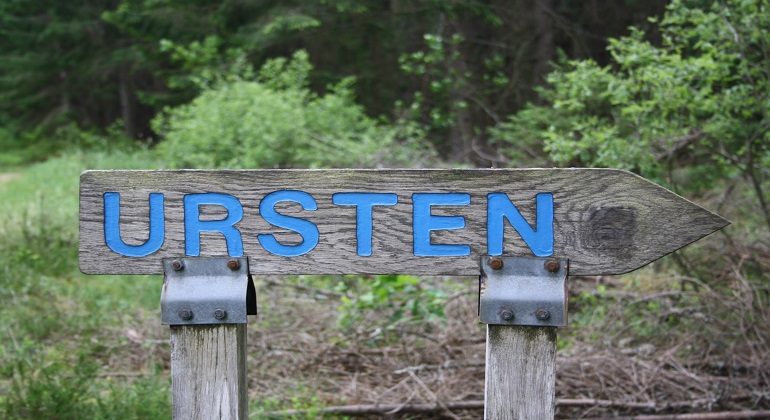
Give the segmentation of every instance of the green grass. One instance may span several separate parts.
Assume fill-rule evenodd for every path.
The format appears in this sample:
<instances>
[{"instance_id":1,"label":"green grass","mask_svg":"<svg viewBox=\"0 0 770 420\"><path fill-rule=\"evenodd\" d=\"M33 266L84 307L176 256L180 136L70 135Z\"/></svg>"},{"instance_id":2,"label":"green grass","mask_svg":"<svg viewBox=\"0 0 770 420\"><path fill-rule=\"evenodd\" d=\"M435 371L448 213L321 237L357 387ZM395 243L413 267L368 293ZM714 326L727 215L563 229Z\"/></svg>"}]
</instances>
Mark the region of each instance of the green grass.
<instances>
[{"instance_id":1,"label":"green grass","mask_svg":"<svg viewBox=\"0 0 770 420\"><path fill-rule=\"evenodd\" d=\"M148 366L149 374L137 377L114 377L104 370L111 360L125 356L125 343L119 342L120 335L106 334L134 321L138 310L157 312L161 281L157 276L87 276L80 273L77 266L78 192L79 173L84 169L105 168L126 168L130 169L158 167L159 163L150 152L141 150L124 152L75 152L20 169L19 176L0 184L0 349L0 417L5 418L103 419L166 418L170 416L169 379Z\"/></svg>"}]
</instances>

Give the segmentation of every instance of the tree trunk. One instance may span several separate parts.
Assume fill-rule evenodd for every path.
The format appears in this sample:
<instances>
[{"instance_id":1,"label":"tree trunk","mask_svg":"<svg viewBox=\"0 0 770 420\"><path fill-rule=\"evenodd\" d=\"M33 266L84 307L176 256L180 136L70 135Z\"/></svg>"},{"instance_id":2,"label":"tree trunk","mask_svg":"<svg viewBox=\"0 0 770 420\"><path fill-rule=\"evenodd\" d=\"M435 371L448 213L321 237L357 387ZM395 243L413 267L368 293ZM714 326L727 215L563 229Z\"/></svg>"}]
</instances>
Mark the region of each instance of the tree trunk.
<instances>
[{"instance_id":1,"label":"tree trunk","mask_svg":"<svg viewBox=\"0 0 770 420\"><path fill-rule=\"evenodd\" d=\"M554 35L555 30L553 19L549 14L553 12L554 0L541 0L543 1L532 2L533 12L532 12L536 35L534 53L534 61L532 69L532 86L541 86L545 84L545 77L551 70L551 63L554 59L555 50ZM542 105L542 99L539 95L535 97L535 101L538 105Z\"/></svg>"},{"instance_id":2,"label":"tree trunk","mask_svg":"<svg viewBox=\"0 0 770 420\"><path fill-rule=\"evenodd\" d=\"M131 87L131 81L127 63L120 66L119 75L119 97L121 110L121 114L123 121L125 135L129 138L133 139L137 137L136 121L134 115L134 107L135 103Z\"/></svg>"}]
</instances>

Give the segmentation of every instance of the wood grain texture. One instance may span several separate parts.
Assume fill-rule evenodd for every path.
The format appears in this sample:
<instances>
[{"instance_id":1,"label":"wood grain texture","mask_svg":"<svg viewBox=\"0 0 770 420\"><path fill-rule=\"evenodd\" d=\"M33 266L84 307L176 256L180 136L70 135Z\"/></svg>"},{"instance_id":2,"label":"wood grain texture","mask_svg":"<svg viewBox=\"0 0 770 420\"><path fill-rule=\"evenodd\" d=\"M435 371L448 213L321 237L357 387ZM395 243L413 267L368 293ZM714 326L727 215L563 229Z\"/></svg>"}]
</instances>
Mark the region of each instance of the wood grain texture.
<instances>
[{"instance_id":1,"label":"wood grain texture","mask_svg":"<svg viewBox=\"0 0 770 420\"><path fill-rule=\"evenodd\" d=\"M555 410L555 379L556 327L535 327L492 325L487 325L487 341L485 379L485 403L484 418L498 420L534 420L553 419Z\"/></svg>"},{"instance_id":2,"label":"wood grain texture","mask_svg":"<svg viewBox=\"0 0 770 420\"><path fill-rule=\"evenodd\" d=\"M248 419L248 406L246 372L246 324L229 324L225 325L211 325L171 326L172 415L174 419L185 420L233 419L242 420Z\"/></svg>"},{"instance_id":3,"label":"wood grain texture","mask_svg":"<svg viewBox=\"0 0 770 420\"><path fill-rule=\"evenodd\" d=\"M621 274L638 268L725 226L728 221L632 173L607 169L482 169L478 170L244 170L86 171L81 176L80 199L80 269L88 274L157 274L163 272L161 259L184 256L183 196L192 193L216 192L237 196L244 209L244 217L236 226L242 234L245 255L250 258L251 273L258 274L362 274L479 275L479 256L487 254L486 210L487 194L495 192L505 192L530 224L535 224L535 195L544 192L552 193L554 201L554 257L570 259L572 275ZM412 194L422 192L458 192L471 194L470 206L433 206L433 215L460 215L465 217L466 227L458 230L436 231L432 237L432 244L470 244L471 255L463 257L417 257L413 256ZM298 234L270 225L258 214L259 202L266 194L279 190L299 190L312 194L318 205L318 211L305 211L295 204L281 203L275 208L281 213L310 220L318 226L321 241L310 253L292 258L276 256L263 249L257 240L258 234L274 234L277 240L290 246L302 240ZM130 245L143 244L149 235L148 195L160 191L165 197L165 241L160 250L146 257L135 258L119 255L104 245L104 192L119 192L121 196L121 238ZM333 205L331 197L336 192L380 192L398 194L398 205L374 207L372 255L367 257L356 255L356 207ZM504 250L505 256L527 256L533 254L515 230L506 222ZM225 241L220 233L202 233L201 238L201 256L226 256ZM225 211L218 206L203 206L202 217L214 219L225 217Z\"/></svg>"}]
</instances>

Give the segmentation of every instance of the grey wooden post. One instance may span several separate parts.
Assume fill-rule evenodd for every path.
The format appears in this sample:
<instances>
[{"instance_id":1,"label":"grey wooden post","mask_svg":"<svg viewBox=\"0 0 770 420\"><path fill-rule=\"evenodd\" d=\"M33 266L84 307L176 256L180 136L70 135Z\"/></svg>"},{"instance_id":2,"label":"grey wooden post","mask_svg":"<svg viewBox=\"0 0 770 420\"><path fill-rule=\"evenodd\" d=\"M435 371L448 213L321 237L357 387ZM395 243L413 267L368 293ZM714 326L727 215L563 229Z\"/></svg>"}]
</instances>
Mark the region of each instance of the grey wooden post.
<instances>
[{"instance_id":1,"label":"grey wooden post","mask_svg":"<svg viewBox=\"0 0 770 420\"><path fill-rule=\"evenodd\" d=\"M482 257L481 262L481 271L479 295L479 316L481 322L487 323L487 338L485 380L485 419L549 419L554 417L555 405L555 374L556 328L567 324L567 296L566 283L569 266L568 261L544 258Z\"/></svg>"},{"instance_id":2,"label":"grey wooden post","mask_svg":"<svg viewBox=\"0 0 770 420\"><path fill-rule=\"evenodd\" d=\"M172 411L173 419L232 419L244 420L248 418L247 378L246 359L246 324L229 324L225 325L171 325L171 366L172 388Z\"/></svg>"},{"instance_id":3,"label":"grey wooden post","mask_svg":"<svg viewBox=\"0 0 770 420\"><path fill-rule=\"evenodd\" d=\"M555 375L556 327L540 327L497 325L487 325L487 336L485 392L485 402L484 419L509 419L513 420L532 419L549 419L554 417L555 401Z\"/></svg>"},{"instance_id":4,"label":"grey wooden post","mask_svg":"<svg viewBox=\"0 0 770 420\"><path fill-rule=\"evenodd\" d=\"M256 313L256 298L248 272L248 258L196 258L164 260L165 273L161 305L162 323L170 325L171 337L172 416L175 420L202 419L223 419L248 420L246 352L246 329L247 315Z\"/></svg>"}]
</instances>

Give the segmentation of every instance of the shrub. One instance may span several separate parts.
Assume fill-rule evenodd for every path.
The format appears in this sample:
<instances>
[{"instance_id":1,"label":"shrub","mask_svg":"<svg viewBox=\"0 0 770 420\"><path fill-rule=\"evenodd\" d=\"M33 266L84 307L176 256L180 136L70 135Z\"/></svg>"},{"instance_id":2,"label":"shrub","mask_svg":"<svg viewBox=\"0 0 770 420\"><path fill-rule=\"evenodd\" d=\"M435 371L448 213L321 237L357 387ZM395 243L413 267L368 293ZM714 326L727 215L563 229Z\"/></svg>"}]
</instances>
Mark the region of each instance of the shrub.
<instances>
[{"instance_id":1,"label":"shrub","mask_svg":"<svg viewBox=\"0 0 770 420\"><path fill-rule=\"evenodd\" d=\"M186 105L171 109L154 120L154 129L166 138L157 149L172 167L219 168L303 168L326 167L371 167L397 165L418 165L422 159L408 147L404 148L398 139L406 133L411 136L418 132L407 127L392 126L379 123L365 114L363 108L355 102L351 87L353 79L347 79L330 88L325 95L316 95L307 88L307 79L311 67L306 53L299 51L291 61L280 59L269 61L255 78L225 78L204 89L201 95Z\"/></svg>"}]
</instances>

